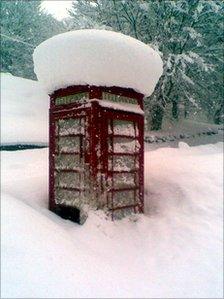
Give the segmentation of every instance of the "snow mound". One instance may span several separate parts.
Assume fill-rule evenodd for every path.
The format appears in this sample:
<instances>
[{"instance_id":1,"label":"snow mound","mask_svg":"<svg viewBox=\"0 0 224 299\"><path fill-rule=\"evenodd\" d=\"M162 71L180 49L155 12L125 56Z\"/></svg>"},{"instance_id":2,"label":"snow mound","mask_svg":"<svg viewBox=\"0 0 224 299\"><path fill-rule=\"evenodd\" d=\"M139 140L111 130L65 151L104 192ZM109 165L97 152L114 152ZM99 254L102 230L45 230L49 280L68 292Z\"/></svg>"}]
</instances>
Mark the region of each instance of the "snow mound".
<instances>
[{"instance_id":1,"label":"snow mound","mask_svg":"<svg viewBox=\"0 0 224 299\"><path fill-rule=\"evenodd\" d=\"M12 75L7 73L8 74L1 74L1 144L12 143L46 143L48 140L48 97L45 92L41 88L39 82L18 77Z\"/></svg>"},{"instance_id":2,"label":"snow mound","mask_svg":"<svg viewBox=\"0 0 224 299\"><path fill-rule=\"evenodd\" d=\"M188 149L189 147L189 145L187 143L183 142L179 142L178 145L179 149Z\"/></svg>"},{"instance_id":3,"label":"snow mound","mask_svg":"<svg viewBox=\"0 0 224 299\"><path fill-rule=\"evenodd\" d=\"M118 33L110 31L88 29L90 30L81 30L73 31L57 35L41 43L34 51L33 57L34 61L34 70L39 80L44 86L47 92L51 93L55 90L73 85L79 85L116 86L127 88L132 88L141 93L148 96L152 93L163 71L163 64L159 54L147 45L131 37Z\"/></svg>"}]
</instances>

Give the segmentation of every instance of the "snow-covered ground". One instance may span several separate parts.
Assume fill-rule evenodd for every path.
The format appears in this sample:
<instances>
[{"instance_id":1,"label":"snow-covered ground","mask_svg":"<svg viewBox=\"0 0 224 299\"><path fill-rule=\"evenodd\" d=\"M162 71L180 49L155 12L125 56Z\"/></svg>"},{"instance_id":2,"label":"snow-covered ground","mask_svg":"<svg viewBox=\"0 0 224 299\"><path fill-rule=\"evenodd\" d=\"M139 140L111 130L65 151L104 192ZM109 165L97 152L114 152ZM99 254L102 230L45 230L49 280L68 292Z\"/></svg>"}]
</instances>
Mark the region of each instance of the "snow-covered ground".
<instances>
[{"instance_id":1,"label":"snow-covered ground","mask_svg":"<svg viewBox=\"0 0 224 299\"><path fill-rule=\"evenodd\" d=\"M222 240L222 235L223 143L189 147L184 143L180 143L178 148L164 148L145 152L145 214L113 222L100 211L92 211L83 227L62 219L47 210L48 186L48 150L44 149L9 152L2 152L2 205L1 209L2 215L2 262L2 298L46 298L117 297L178 298L222 298Z\"/></svg>"}]
</instances>

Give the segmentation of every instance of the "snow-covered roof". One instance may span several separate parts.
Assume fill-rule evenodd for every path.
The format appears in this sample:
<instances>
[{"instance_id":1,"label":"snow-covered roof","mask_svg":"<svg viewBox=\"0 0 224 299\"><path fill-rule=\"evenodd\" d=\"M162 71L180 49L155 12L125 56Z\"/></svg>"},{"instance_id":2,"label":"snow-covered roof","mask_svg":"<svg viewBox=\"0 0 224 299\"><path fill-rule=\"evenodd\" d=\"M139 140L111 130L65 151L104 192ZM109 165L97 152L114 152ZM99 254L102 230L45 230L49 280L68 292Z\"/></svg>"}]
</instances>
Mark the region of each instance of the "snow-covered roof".
<instances>
[{"instance_id":1,"label":"snow-covered roof","mask_svg":"<svg viewBox=\"0 0 224 299\"><path fill-rule=\"evenodd\" d=\"M147 96L152 93L158 80L162 74L163 68L163 63L158 53L150 47L138 40L120 33L110 31L90 29L88 30L77 30L57 35L41 43L34 51L33 57L34 61L34 70L38 79L44 86L48 93L52 93L55 90L73 85L79 85L114 86L131 88Z\"/></svg>"}]
</instances>

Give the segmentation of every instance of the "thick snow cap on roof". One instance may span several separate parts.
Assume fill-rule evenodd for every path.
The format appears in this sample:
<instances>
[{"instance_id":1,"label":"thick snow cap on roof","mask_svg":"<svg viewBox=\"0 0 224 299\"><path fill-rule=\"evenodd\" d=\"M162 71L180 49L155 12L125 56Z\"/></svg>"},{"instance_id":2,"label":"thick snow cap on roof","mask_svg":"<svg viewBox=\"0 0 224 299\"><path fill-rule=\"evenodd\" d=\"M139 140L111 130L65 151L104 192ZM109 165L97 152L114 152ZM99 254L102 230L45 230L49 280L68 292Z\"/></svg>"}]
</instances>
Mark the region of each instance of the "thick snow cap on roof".
<instances>
[{"instance_id":1,"label":"thick snow cap on roof","mask_svg":"<svg viewBox=\"0 0 224 299\"><path fill-rule=\"evenodd\" d=\"M79 85L114 86L131 88L147 96L152 93L163 71L163 63L158 53L147 45L133 38L120 33L110 31L89 29L91 30L77 30L57 35L41 43L34 51L33 57L34 61L34 70L38 79L44 86L49 94L58 89L73 85Z\"/></svg>"}]
</instances>

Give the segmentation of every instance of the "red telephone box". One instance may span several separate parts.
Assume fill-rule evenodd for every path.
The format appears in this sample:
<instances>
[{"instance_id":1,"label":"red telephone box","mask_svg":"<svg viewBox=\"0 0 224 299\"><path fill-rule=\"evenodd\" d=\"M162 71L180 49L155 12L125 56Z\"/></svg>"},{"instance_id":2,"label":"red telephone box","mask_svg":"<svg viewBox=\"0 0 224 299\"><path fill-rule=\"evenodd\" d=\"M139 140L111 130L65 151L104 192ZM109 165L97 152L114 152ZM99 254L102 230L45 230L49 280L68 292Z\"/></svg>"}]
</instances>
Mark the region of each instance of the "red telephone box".
<instances>
[{"instance_id":1,"label":"red telephone box","mask_svg":"<svg viewBox=\"0 0 224 299\"><path fill-rule=\"evenodd\" d=\"M49 170L50 174L49 185L49 208L63 217L82 223L85 217L85 212L89 208L102 209L111 215L112 219L118 219L130 213L140 213L144 211L144 165L143 161L144 145L143 138L144 128L143 96L151 95L163 71L163 64L159 54L147 45L138 40L120 33L104 30L86 29L84 30L76 30L57 35L45 41L38 46L33 53L34 63L34 70L40 83L50 96L50 146L49 157L50 163Z\"/></svg>"},{"instance_id":2,"label":"red telephone box","mask_svg":"<svg viewBox=\"0 0 224 299\"><path fill-rule=\"evenodd\" d=\"M103 209L111 215L112 219L119 219L130 213L142 213L144 209L144 143L143 139L144 129L143 95L129 88L111 87L84 86L71 86L64 89L60 89L51 94L50 113L50 160L49 171L50 175L49 198L49 206L51 210L63 217L82 223L84 217L83 212L85 206Z\"/></svg>"}]
</instances>

